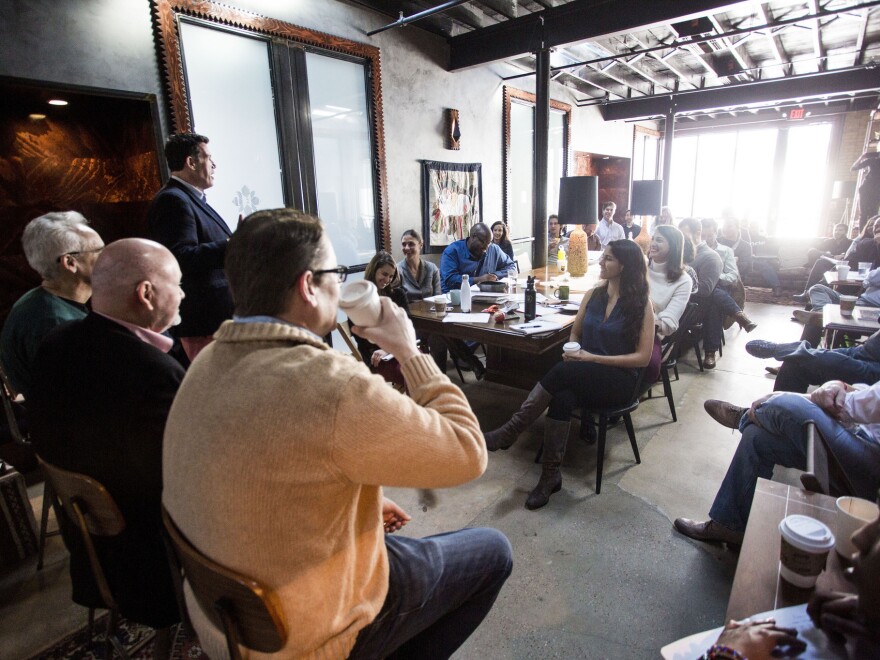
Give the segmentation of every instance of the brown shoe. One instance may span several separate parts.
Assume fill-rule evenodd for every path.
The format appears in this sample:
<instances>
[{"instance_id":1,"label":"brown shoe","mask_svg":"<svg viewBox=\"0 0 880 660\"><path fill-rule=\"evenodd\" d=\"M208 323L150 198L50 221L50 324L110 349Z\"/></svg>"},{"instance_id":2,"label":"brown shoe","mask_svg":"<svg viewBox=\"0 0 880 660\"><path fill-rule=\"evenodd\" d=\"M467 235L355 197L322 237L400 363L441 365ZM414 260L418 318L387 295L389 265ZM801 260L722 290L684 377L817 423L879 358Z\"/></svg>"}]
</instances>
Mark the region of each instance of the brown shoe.
<instances>
[{"instance_id":1,"label":"brown shoe","mask_svg":"<svg viewBox=\"0 0 880 660\"><path fill-rule=\"evenodd\" d=\"M774 376L777 376L781 368L777 367L773 367L767 366L769 367L765 367L765 371Z\"/></svg>"},{"instance_id":2,"label":"brown shoe","mask_svg":"<svg viewBox=\"0 0 880 660\"><path fill-rule=\"evenodd\" d=\"M792 319L805 325L812 325L821 327L822 313L802 310L794 310L792 314Z\"/></svg>"},{"instance_id":3,"label":"brown shoe","mask_svg":"<svg viewBox=\"0 0 880 660\"><path fill-rule=\"evenodd\" d=\"M699 522L685 518L679 518L674 521L674 528L683 535L696 540L708 542L717 542L726 543L732 545L741 546L743 541L744 533L732 530L711 519L704 522Z\"/></svg>"},{"instance_id":4,"label":"brown shoe","mask_svg":"<svg viewBox=\"0 0 880 660\"><path fill-rule=\"evenodd\" d=\"M740 325L740 327L748 333L752 332L753 330L757 328L757 323L753 322L743 311L739 311L734 317L735 321Z\"/></svg>"},{"instance_id":5,"label":"brown shoe","mask_svg":"<svg viewBox=\"0 0 880 660\"><path fill-rule=\"evenodd\" d=\"M704 408L709 415L716 421L723 426L733 429L738 429L741 418L748 410L748 408L736 406L730 403L724 401L711 399L704 402Z\"/></svg>"},{"instance_id":6,"label":"brown shoe","mask_svg":"<svg viewBox=\"0 0 880 660\"><path fill-rule=\"evenodd\" d=\"M703 365L705 369L714 369L716 366L716 356L715 351L706 351L703 360Z\"/></svg>"}]
</instances>

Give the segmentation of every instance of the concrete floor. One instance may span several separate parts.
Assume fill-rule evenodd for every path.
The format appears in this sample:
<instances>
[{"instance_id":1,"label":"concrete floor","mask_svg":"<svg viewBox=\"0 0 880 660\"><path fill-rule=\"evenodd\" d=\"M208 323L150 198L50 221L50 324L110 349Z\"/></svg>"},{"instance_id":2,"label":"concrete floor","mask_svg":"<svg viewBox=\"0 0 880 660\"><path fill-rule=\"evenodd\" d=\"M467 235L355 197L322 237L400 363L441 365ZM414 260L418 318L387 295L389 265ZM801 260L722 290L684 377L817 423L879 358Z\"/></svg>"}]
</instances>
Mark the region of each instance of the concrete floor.
<instances>
[{"instance_id":1,"label":"concrete floor","mask_svg":"<svg viewBox=\"0 0 880 660\"><path fill-rule=\"evenodd\" d=\"M740 435L719 427L701 408L705 398L722 398L744 405L773 388L764 372L767 363L748 356L742 347L749 338L789 341L799 338L801 327L789 321L790 309L780 306L749 304L747 310L760 327L749 336L737 328L728 331L724 357L713 372L699 373L691 353L680 366L681 381L672 383L679 420L673 424L665 398L644 402L633 415L642 461L636 466L622 425L609 431L602 494L595 495L595 448L580 443L574 423L563 470L563 488L544 509L532 512L522 508L527 494L539 478L540 466L532 462L543 435L543 417L508 451L491 454L485 476L460 488L436 492L436 500L428 503L419 491L391 489L387 492L414 517L403 534L421 536L468 526L490 526L505 532L515 550L514 571L487 620L455 657L460 658L658 658L660 647L680 637L722 624L738 556L722 547L692 542L673 531L670 521L679 515L704 519ZM58 537L49 540L46 567L36 574L34 561L0 579L0 657L24 658L86 622L86 610L70 603L66 553ZM526 392L488 383L477 383L470 381L463 387L485 430L501 424L524 399ZM38 513L41 487L30 489Z\"/></svg>"}]
</instances>

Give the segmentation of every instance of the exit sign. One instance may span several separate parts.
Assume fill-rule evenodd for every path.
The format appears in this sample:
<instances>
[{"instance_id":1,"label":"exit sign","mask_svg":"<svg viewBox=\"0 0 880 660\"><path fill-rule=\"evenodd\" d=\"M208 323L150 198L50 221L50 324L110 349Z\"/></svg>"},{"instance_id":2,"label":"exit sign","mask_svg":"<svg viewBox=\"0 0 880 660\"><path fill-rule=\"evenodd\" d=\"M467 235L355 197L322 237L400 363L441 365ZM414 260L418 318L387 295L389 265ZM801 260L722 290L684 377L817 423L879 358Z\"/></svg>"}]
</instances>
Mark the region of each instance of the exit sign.
<instances>
[{"instance_id":1,"label":"exit sign","mask_svg":"<svg viewBox=\"0 0 880 660\"><path fill-rule=\"evenodd\" d=\"M794 108L789 111L789 120L803 120L805 116L805 108Z\"/></svg>"}]
</instances>

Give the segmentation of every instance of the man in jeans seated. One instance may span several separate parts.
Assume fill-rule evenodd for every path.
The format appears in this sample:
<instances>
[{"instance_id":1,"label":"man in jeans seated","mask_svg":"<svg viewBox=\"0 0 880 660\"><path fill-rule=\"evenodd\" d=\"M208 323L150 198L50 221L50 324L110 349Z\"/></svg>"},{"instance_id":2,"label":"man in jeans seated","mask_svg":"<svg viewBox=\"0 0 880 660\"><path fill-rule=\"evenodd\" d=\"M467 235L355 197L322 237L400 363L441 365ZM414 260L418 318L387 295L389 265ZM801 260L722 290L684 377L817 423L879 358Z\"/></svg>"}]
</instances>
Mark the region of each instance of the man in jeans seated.
<instances>
[{"instance_id":1,"label":"man in jeans seated","mask_svg":"<svg viewBox=\"0 0 880 660\"><path fill-rule=\"evenodd\" d=\"M476 629L491 608L512 567L510 543L493 529L467 529L420 539L389 536L410 518L383 494L382 485L412 488L443 488L463 484L482 475L488 456L481 429L463 393L442 374L430 356L419 353L413 327L403 310L386 297L380 297L381 317L373 328L354 326L353 331L397 356L410 396L398 393L364 365L332 349L321 339L335 326L340 285L349 271L340 265L319 219L288 208L256 212L243 222L229 242L225 265L235 304L235 317L223 324L187 374L169 415L164 441L164 504L178 527L196 548L223 566L260 581L274 592L289 634L281 657L449 657ZM187 608L204 649L212 657L224 657L227 649L221 631L213 627L189 591Z\"/></svg>"},{"instance_id":2,"label":"man in jeans seated","mask_svg":"<svg viewBox=\"0 0 880 660\"><path fill-rule=\"evenodd\" d=\"M778 343L761 340L750 341L746 345L746 351L753 356L761 358L774 358L782 361L782 366L778 369L773 391L781 391L806 393L809 385L818 385L833 379L838 379L850 384L859 383L873 384L880 380L880 330L869 337L863 344L853 347L832 349L812 348L809 342L805 341Z\"/></svg>"},{"instance_id":3,"label":"man in jeans seated","mask_svg":"<svg viewBox=\"0 0 880 660\"><path fill-rule=\"evenodd\" d=\"M880 485L880 384L852 386L839 381L830 381L809 395L794 393L774 393L758 399L748 408L738 407L724 401L708 400L704 405L708 413L723 426L741 430L742 438L711 508L708 521L699 522L685 518L675 519L674 526L680 533L697 540L741 544L758 478L772 478L774 464L804 470L807 462L805 421L814 420L855 490L854 495L873 500Z\"/></svg>"}]
</instances>

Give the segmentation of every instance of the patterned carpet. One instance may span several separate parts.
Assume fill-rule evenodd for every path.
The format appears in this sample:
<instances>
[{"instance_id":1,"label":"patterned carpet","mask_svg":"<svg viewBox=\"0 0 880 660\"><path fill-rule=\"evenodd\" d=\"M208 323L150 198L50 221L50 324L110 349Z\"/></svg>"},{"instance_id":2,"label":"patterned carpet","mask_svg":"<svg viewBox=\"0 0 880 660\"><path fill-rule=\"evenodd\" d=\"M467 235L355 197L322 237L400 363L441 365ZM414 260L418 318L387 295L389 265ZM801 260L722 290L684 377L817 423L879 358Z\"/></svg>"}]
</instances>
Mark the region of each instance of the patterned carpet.
<instances>
[{"instance_id":1,"label":"patterned carpet","mask_svg":"<svg viewBox=\"0 0 880 660\"><path fill-rule=\"evenodd\" d=\"M773 296L772 289L759 287L745 286L746 296L746 302L783 305L786 306L801 306L792 299L792 295L801 292L785 289L781 292L779 296Z\"/></svg>"},{"instance_id":2,"label":"patterned carpet","mask_svg":"<svg viewBox=\"0 0 880 660\"><path fill-rule=\"evenodd\" d=\"M94 643L90 648L86 626L47 647L28 660L99 660L104 658L103 630L106 623L107 613L96 619L95 628L98 632ZM123 619L119 625L118 634L124 646L133 660L153 660L153 638L156 630L143 625L131 623ZM171 659L192 660L207 659L197 641L189 638L179 625L174 628Z\"/></svg>"}]
</instances>

